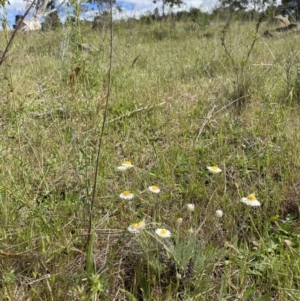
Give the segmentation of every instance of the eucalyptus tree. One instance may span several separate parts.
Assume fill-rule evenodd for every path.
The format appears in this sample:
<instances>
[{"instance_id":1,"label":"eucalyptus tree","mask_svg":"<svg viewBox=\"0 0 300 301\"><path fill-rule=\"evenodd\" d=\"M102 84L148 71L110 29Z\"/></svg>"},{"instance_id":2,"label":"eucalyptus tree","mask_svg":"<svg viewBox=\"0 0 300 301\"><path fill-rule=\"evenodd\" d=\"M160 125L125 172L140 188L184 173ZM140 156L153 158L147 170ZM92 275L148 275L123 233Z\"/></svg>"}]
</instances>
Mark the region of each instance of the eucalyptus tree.
<instances>
[{"instance_id":1,"label":"eucalyptus tree","mask_svg":"<svg viewBox=\"0 0 300 301\"><path fill-rule=\"evenodd\" d=\"M19 29L23 31L27 31L38 30L42 28L40 20L42 17L46 17L50 14L56 11L55 5L55 0L25 0L26 4L26 8L30 9L32 6L33 12L33 17L28 19L24 19L24 17L18 18L16 26L18 26ZM50 11L47 11L48 6L50 9ZM1 1L6 1L4 0L0 0Z\"/></svg>"},{"instance_id":2,"label":"eucalyptus tree","mask_svg":"<svg viewBox=\"0 0 300 301\"><path fill-rule=\"evenodd\" d=\"M180 7L184 2L181 0L160 0L162 1L153 0L153 3L156 4L157 2L161 2L162 6L163 19L165 15L165 7L167 6L171 8L175 6L176 6Z\"/></svg>"}]
</instances>

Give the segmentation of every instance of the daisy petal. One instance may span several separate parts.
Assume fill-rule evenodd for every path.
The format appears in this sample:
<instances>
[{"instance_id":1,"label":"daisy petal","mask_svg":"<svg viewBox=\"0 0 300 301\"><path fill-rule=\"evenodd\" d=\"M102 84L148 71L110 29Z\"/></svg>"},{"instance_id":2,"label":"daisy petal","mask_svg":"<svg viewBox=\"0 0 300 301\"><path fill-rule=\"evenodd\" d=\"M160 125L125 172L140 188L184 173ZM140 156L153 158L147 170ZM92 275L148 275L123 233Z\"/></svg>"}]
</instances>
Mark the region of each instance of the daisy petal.
<instances>
[{"instance_id":1,"label":"daisy petal","mask_svg":"<svg viewBox=\"0 0 300 301\"><path fill-rule=\"evenodd\" d=\"M126 200L130 200L134 198L134 194L127 190L125 191L119 195L119 197Z\"/></svg>"},{"instance_id":2,"label":"daisy petal","mask_svg":"<svg viewBox=\"0 0 300 301\"><path fill-rule=\"evenodd\" d=\"M151 192L155 193L159 193L160 192L160 188L158 186L152 185L153 186L149 186L148 188Z\"/></svg>"},{"instance_id":3,"label":"daisy petal","mask_svg":"<svg viewBox=\"0 0 300 301\"><path fill-rule=\"evenodd\" d=\"M171 236L171 232L170 231L166 229L165 229L160 228L156 229L155 233L159 236L163 238L167 238Z\"/></svg>"},{"instance_id":4,"label":"daisy petal","mask_svg":"<svg viewBox=\"0 0 300 301\"><path fill-rule=\"evenodd\" d=\"M217 166L207 166L207 168L210 172L214 174L217 174L223 171Z\"/></svg>"},{"instance_id":5,"label":"daisy petal","mask_svg":"<svg viewBox=\"0 0 300 301\"><path fill-rule=\"evenodd\" d=\"M243 197L240 201L245 204L249 206L255 207L260 206L261 206L261 203L256 199L255 194L251 194L246 197Z\"/></svg>"}]
</instances>

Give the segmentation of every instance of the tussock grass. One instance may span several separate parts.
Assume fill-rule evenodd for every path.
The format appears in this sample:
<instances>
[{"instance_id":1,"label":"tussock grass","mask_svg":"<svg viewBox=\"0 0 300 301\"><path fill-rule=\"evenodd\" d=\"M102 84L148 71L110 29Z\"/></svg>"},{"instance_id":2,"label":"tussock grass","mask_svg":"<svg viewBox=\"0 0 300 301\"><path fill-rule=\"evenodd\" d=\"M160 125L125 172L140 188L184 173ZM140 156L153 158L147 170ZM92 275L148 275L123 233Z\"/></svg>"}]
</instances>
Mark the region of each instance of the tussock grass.
<instances>
[{"instance_id":1,"label":"tussock grass","mask_svg":"<svg viewBox=\"0 0 300 301\"><path fill-rule=\"evenodd\" d=\"M109 53L109 41L106 33L83 28L78 35L66 28L59 32L19 34L9 56L0 70L1 91L0 100L1 126L0 221L0 300L92 300L88 285L96 292L94 300L245 300L299 300L299 295L299 145L299 55L296 37L265 39L259 36L250 55L246 61L256 24L232 23L226 34L226 44L235 65L225 52L220 40L223 24L214 28L194 30L189 23L166 24L139 24L116 25L114 36L112 90L104 139L94 216L96 239L93 252L96 275L87 281L84 247L88 228L88 213L94 174L97 141L104 111ZM263 205L258 208L247 207L238 200L254 192ZM147 225L146 230L137 235L127 232L128 225L144 219ZM122 174L115 168L125 160L131 160L135 167ZM171 238L161 239L153 231L160 226L173 232ZM80 51L77 44L89 42L99 50L88 53ZM126 188L136 194L131 203L118 197ZM205 167L217 164L223 172L214 176ZM147 191L149 185L158 185L162 192L157 195ZM195 204L195 211L189 213L186 208L188 203ZM225 211L222 219L214 216L217 209ZM177 223L178 218L183 218L182 225ZM5 40L1 39L1 49Z\"/></svg>"}]
</instances>

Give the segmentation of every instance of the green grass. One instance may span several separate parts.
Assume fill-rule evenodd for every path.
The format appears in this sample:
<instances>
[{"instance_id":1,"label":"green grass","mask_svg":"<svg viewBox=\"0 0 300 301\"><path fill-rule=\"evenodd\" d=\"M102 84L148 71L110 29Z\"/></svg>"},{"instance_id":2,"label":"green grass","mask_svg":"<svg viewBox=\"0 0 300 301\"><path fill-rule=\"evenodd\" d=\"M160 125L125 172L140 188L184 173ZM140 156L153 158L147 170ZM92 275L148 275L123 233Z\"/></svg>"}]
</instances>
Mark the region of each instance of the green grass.
<instances>
[{"instance_id":1,"label":"green grass","mask_svg":"<svg viewBox=\"0 0 300 301\"><path fill-rule=\"evenodd\" d=\"M220 39L223 25L200 29L187 22L174 24L162 23L116 25L114 32L112 70L112 88L101 156L93 223L96 235L93 251L95 277L87 276L85 246L87 237L89 207L93 184L98 139L104 111L109 61L109 42L107 32L96 33L87 28L52 32L18 33L6 63L0 68L1 93L0 98L1 127L0 188L0 300L238 300L300 300L299 276L300 263L299 254L299 182L300 147L299 142L299 41L293 34L284 38L266 39L260 36L247 59L254 36L255 23L232 23L224 38L232 60L225 52ZM254 192L263 205L258 208L247 207L239 199ZM145 219L147 228L137 236L127 231L128 225ZM83 41L90 43L101 50L91 53L81 52L76 46ZM171 238L160 239L155 233L156 227L171 230ZM131 160L135 167L123 173L116 169L125 160ZM126 188L136 194L131 203L118 197ZM222 170L221 174L211 175L205 167L217 164ZM149 185L158 185L162 191L157 195L147 190ZM195 212L188 213L186 206L190 203L195 204ZM223 218L217 218L215 213L219 208L225 212ZM0 48L4 48L5 40L2 32ZM81 70L75 75L77 65ZM176 222L182 217L182 225Z\"/></svg>"}]
</instances>

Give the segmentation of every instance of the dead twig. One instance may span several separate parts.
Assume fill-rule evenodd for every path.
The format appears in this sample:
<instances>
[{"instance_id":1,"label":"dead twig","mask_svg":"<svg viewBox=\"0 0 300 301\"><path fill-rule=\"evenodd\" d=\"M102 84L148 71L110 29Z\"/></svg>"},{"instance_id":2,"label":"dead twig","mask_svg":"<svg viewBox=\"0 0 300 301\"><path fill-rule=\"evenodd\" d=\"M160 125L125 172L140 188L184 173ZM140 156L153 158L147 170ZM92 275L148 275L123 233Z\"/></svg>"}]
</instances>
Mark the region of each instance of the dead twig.
<instances>
[{"instance_id":1,"label":"dead twig","mask_svg":"<svg viewBox=\"0 0 300 301\"><path fill-rule=\"evenodd\" d=\"M255 44L257 40L259 35L258 36L258 31L261 23L262 23L264 15L262 14L261 14L259 19L257 23L256 22L255 34L251 45L246 57L247 62L248 61Z\"/></svg>"},{"instance_id":2,"label":"dead twig","mask_svg":"<svg viewBox=\"0 0 300 301\"><path fill-rule=\"evenodd\" d=\"M216 106L214 105L213 107L208 113L201 127L200 128L195 141L198 141L199 136L202 134L204 128L208 122L211 118L213 114L214 110Z\"/></svg>"},{"instance_id":3,"label":"dead twig","mask_svg":"<svg viewBox=\"0 0 300 301\"><path fill-rule=\"evenodd\" d=\"M123 114L120 116L109 121L107 122L110 123L111 123L119 120L125 117L130 117L135 114L139 112L145 111L147 110L149 111L157 107L163 106L165 103L166 102L161 102L163 103L160 103L156 105L149 105L145 107L142 107L130 112Z\"/></svg>"},{"instance_id":4,"label":"dead twig","mask_svg":"<svg viewBox=\"0 0 300 301\"><path fill-rule=\"evenodd\" d=\"M206 117L203 123L200 128L196 138L195 141L196 142L198 141L199 137L202 133L204 128L206 125L210 120L212 116L216 106L214 105L212 109L208 112ZM214 115L216 115L224 110L230 106L237 102L241 99L249 96L251 95L247 95L238 98L234 100L228 104L224 106L214 113Z\"/></svg>"},{"instance_id":5,"label":"dead twig","mask_svg":"<svg viewBox=\"0 0 300 301\"><path fill-rule=\"evenodd\" d=\"M228 107L232 105L237 102L243 98L246 98L251 95L249 94L245 96L242 96L234 100L228 104L219 109L216 113L215 111L215 115L222 111Z\"/></svg>"},{"instance_id":6,"label":"dead twig","mask_svg":"<svg viewBox=\"0 0 300 301\"><path fill-rule=\"evenodd\" d=\"M24 257L28 255L25 253L15 253L0 251L0 256L9 257L15 258L16 257Z\"/></svg>"},{"instance_id":7,"label":"dead twig","mask_svg":"<svg viewBox=\"0 0 300 301\"><path fill-rule=\"evenodd\" d=\"M224 49L226 54L229 58L231 61L233 66L236 67L235 61L234 60L230 53L230 52L227 47L225 38L226 36L226 32L228 31L230 24L231 16L230 16L222 31L221 39L221 43Z\"/></svg>"}]
</instances>

